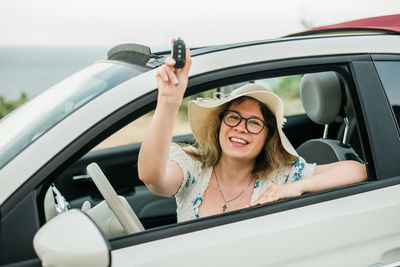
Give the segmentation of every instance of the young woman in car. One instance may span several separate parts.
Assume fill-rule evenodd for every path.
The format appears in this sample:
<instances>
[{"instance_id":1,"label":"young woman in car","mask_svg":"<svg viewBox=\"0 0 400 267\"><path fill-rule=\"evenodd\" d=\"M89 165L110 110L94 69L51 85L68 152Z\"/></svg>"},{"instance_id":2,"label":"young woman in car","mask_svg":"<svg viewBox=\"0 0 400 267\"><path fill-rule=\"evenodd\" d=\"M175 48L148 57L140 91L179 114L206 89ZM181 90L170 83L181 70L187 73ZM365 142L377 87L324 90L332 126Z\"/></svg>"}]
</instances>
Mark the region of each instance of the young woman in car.
<instances>
[{"instance_id":1,"label":"young woman in car","mask_svg":"<svg viewBox=\"0 0 400 267\"><path fill-rule=\"evenodd\" d=\"M138 164L139 177L153 193L165 196L172 196L176 197L178 222L212 215L301 195L306 192L313 192L364 181L367 177L365 166L355 161L344 161L323 165L310 164L304 161L296 152L282 131L283 122L283 103L278 96L259 85L249 84L233 91L231 95L220 99L199 99L189 104L189 121L198 146L182 148L171 144L173 128L188 82L188 75L191 64L190 51L186 50L186 66L178 70L174 68L175 61L169 57L163 66L159 67L157 72L158 96L157 106L139 155Z\"/></svg>"}]
</instances>

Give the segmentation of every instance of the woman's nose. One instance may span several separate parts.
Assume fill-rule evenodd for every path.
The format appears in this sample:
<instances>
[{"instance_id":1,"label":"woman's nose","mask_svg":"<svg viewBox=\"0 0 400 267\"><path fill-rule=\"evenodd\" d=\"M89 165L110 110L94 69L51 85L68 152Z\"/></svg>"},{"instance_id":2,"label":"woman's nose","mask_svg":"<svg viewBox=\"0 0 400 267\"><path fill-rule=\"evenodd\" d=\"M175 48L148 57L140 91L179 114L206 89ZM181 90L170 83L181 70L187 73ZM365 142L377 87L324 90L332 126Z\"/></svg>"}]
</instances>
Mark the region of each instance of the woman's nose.
<instances>
[{"instance_id":1,"label":"woman's nose","mask_svg":"<svg viewBox=\"0 0 400 267\"><path fill-rule=\"evenodd\" d=\"M246 128L246 120L242 119L240 123L236 126L234 128L235 130L246 133L248 132Z\"/></svg>"}]
</instances>

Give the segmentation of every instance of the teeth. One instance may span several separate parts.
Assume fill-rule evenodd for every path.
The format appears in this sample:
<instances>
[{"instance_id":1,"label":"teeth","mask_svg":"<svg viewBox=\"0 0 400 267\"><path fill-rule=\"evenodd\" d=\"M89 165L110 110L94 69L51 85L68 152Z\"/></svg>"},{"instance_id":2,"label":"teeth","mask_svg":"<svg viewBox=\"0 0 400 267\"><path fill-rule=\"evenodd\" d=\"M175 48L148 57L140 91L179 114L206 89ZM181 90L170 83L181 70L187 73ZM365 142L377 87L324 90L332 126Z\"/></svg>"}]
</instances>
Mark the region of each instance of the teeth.
<instances>
[{"instance_id":1,"label":"teeth","mask_svg":"<svg viewBox=\"0 0 400 267\"><path fill-rule=\"evenodd\" d=\"M231 141L243 144L247 144L247 142L241 139L236 138L233 137L229 139L231 140Z\"/></svg>"}]
</instances>

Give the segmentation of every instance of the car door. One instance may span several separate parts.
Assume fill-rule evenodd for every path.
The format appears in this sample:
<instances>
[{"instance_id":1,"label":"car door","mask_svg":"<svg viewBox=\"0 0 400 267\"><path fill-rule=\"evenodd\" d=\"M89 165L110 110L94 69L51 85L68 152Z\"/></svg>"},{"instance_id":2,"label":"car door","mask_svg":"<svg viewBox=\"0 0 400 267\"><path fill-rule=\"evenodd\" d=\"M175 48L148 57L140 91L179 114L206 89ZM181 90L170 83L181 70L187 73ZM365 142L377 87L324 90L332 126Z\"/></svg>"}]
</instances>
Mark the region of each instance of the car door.
<instances>
[{"instance_id":1,"label":"car door","mask_svg":"<svg viewBox=\"0 0 400 267\"><path fill-rule=\"evenodd\" d=\"M285 200L224 215L220 215L156 229L150 233L142 233L111 242L113 266L122 266L128 263L133 266L163 264L180 266L190 264L196 266L207 264L238 266L249 265L274 266L365 266L387 261L390 254L396 254L397 245L400 240L399 217L400 200L398 196L400 188L399 166L387 170L382 148L389 149L394 157L391 163L399 159L399 152L394 152L399 146L397 132L377 74L369 57L352 56L354 57L338 57L334 63L335 59L316 58L314 64L327 64L320 70L335 69L345 76L350 86L350 93L359 125L358 133L363 145L362 150L364 160L367 164L370 181L358 185L305 195L296 199ZM387 127L382 140L382 133L376 130L383 124ZM314 69L314 65L306 65L303 70ZM381 107L379 111L373 109L377 104ZM336 64L343 64L338 69ZM291 61L286 64L296 64ZM301 69L298 65L297 72Z\"/></svg>"},{"instance_id":2,"label":"car door","mask_svg":"<svg viewBox=\"0 0 400 267\"><path fill-rule=\"evenodd\" d=\"M283 202L249 211L230 215L229 220L219 216L178 226L153 232L153 236L157 235L165 237L157 240L142 236L130 237L123 241L112 242L112 256L113 266L151 266L163 264L181 266L186 266L189 261L192 266L203 266L207 264L239 266L369 266L380 261L384 254L396 249L399 241L398 217L399 204L398 197L400 186L395 186L360 194L351 189L355 195L344 197L338 196L338 192L325 193L325 202L312 203L311 197L300 200L291 200L291 203ZM170 236L162 233L170 230ZM173 232L179 232L179 235L174 235Z\"/></svg>"}]
</instances>

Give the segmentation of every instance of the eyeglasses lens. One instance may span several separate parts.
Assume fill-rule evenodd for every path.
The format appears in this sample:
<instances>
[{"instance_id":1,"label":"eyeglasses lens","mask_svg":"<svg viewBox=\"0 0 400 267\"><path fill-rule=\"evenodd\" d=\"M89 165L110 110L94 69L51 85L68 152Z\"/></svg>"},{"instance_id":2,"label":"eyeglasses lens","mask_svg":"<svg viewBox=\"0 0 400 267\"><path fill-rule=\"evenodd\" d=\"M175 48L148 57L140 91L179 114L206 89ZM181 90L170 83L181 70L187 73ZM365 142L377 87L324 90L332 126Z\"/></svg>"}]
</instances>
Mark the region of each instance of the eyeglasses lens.
<instances>
[{"instance_id":1,"label":"eyeglasses lens","mask_svg":"<svg viewBox=\"0 0 400 267\"><path fill-rule=\"evenodd\" d=\"M232 111L227 111L224 116L224 120L225 124L231 127L235 127L235 126L239 125L242 119L246 120L246 129L251 133L257 134L261 132L264 126L264 122L256 118L249 118L247 119L242 117L239 113Z\"/></svg>"}]
</instances>

